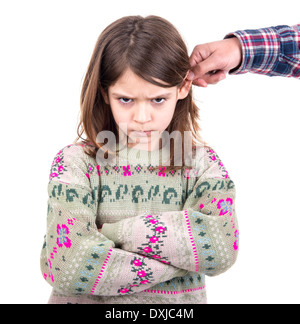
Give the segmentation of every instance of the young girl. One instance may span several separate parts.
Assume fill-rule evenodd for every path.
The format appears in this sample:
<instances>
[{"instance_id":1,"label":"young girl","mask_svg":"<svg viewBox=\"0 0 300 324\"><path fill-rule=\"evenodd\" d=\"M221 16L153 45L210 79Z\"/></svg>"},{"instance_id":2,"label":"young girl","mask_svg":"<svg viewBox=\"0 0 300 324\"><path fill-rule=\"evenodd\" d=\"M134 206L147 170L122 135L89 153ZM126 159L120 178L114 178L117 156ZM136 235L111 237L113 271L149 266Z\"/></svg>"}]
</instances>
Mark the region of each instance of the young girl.
<instances>
[{"instance_id":1,"label":"young girl","mask_svg":"<svg viewBox=\"0 0 300 324\"><path fill-rule=\"evenodd\" d=\"M206 304L205 276L215 276L228 270L236 261L238 248L238 229L234 205L235 187L217 154L203 143L199 135L198 110L192 99L191 82L185 80L190 67L187 49L177 30L167 20L154 16L145 17L132 16L120 19L108 26L99 37L84 80L81 96L81 119L78 128L78 137L73 144L65 147L55 156L50 173L47 230L41 256L41 268L43 277L53 288L49 303L96 303L127 303ZM170 145L170 136L174 145Z\"/></svg>"}]
</instances>

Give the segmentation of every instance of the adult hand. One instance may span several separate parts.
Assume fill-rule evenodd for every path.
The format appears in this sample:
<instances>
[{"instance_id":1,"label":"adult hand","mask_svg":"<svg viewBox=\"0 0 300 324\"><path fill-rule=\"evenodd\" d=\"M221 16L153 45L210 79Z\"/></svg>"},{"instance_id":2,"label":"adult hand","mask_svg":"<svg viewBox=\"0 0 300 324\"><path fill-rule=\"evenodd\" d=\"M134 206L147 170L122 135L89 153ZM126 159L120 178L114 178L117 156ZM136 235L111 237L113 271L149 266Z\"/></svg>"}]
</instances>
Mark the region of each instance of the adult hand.
<instances>
[{"instance_id":1,"label":"adult hand","mask_svg":"<svg viewBox=\"0 0 300 324\"><path fill-rule=\"evenodd\" d=\"M230 70L238 68L242 61L242 50L240 42L236 37L196 46L194 49L190 58L191 70L187 77L188 80L192 80L194 85L205 87L209 84L215 84L226 78L226 75Z\"/></svg>"}]
</instances>

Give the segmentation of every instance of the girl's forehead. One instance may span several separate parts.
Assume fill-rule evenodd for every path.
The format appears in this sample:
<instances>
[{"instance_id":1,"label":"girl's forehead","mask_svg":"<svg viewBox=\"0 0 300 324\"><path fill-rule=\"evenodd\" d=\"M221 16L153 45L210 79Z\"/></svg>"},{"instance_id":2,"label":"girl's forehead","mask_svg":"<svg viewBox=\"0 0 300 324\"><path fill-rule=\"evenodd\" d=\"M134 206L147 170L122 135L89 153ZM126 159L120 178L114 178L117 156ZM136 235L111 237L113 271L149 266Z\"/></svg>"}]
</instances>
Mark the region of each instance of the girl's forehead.
<instances>
[{"instance_id":1,"label":"girl's forehead","mask_svg":"<svg viewBox=\"0 0 300 324\"><path fill-rule=\"evenodd\" d=\"M157 85L151 83L143 79L136 74L130 69L126 69L122 75L117 80L113 85L109 87L109 93L113 95L126 94L124 93L131 94L143 94L150 97L156 96L162 94L169 95L173 94L177 87L161 87ZM159 80L154 80L163 83L165 82Z\"/></svg>"}]
</instances>

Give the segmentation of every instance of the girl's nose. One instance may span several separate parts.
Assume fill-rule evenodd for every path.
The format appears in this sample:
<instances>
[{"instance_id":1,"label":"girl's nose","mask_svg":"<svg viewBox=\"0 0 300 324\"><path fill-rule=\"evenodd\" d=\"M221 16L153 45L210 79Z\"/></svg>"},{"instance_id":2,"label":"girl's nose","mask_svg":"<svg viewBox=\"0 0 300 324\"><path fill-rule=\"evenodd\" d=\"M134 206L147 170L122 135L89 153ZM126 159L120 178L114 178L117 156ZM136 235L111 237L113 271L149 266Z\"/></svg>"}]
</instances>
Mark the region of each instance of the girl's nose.
<instances>
[{"instance_id":1,"label":"girl's nose","mask_svg":"<svg viewBox=\"0 0 300 324\"><path fill-rule=\"evenodd\" d=\"M141 105L137 105L135 110L134 113L134 120L135 122L143 124L148 122L151 121L151 115L150 108L145 104L139 104Z\"/></svg>"}]
</instances>

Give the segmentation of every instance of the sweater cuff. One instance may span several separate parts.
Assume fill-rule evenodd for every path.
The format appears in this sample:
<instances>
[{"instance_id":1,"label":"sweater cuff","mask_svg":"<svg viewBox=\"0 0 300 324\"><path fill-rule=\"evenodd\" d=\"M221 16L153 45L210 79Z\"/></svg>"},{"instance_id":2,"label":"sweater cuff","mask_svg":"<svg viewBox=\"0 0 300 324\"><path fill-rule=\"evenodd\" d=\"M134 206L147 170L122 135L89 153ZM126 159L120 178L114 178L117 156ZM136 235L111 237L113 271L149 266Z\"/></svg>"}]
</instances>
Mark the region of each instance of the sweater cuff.
<instances>
[{"instance_id":1,"label":"sweater cuff","mask_svg":"<svg viewBox=\"0 0 300 324\"><path fill-rule=\"evenodd\" d=\"M238 38L240 42L242 47L243 57L243 61L239 69L235 71L231 72L231 74L240 74L250 72L264 74L269 74L274 68L278 63L281 46L280 36L275 27L266 28L251 30L242 30L226 35L224 39L234 36Z\"/></svg>"},{"instance_id":2,"label":"sweater cuff","mask_svg":"<svg viewBox=\"0 0 300 324\"><path fill-rule=\"evenodd\" d=\"M225 39L236 37L240 42L242 50L242 61L240 65L236 68L229 71L229 74L232 75L243 74L249 72L246 70L246 66L247 62L246 63L247 50L244 45L240 34L239 32L234 32L236 33L231 33L226 35L224 38Z\"/></svg>"}]
</instances>

